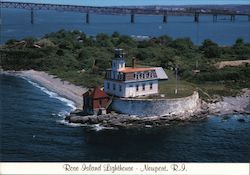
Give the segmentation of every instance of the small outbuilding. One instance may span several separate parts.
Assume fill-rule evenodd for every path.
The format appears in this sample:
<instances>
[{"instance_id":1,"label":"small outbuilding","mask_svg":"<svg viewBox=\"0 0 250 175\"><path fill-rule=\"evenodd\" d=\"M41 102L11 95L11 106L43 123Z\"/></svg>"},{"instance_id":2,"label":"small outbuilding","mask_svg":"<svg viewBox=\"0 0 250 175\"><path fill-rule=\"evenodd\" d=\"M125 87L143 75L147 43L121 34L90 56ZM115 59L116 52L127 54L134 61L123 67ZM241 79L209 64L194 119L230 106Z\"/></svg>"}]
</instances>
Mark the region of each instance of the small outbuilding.
<instances>
[{"instance_id":1,"label":"small outbuilding","mask_svg":"<svg viewBox=\"0 0 250 175\"><path fill-rule=\"evenodd\" d=\"M94 114L103 113L104 110L105 112L109 102L109 96L102 90L98 87L93 88L95 89L90 89L85 93L83 95L83 111L88 114Z\"/></svg>"}]
</instances>

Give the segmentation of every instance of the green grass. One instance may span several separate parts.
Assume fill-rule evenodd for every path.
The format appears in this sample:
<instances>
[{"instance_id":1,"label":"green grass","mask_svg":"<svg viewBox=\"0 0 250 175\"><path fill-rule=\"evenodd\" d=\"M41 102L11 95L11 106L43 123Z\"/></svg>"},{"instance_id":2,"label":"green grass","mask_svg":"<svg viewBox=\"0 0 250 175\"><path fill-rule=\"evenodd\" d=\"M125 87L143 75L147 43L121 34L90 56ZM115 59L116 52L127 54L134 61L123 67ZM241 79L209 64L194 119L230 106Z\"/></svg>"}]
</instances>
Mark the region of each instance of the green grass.
<instances>
[{"instance_id":1,"label":"green grass","mask_svg":"<svg viewBox=\"0 0 250 175\"><path fill-rule=\"evenodd\" d=\"M237 88L235 87L237 86L233 86L230 84L226 84L222 82L207 82L200 84L196 84L188 82L184 80L178 80L177 83L177 94L175 94L176 84L176 79L173 71L167 70L165 70L169 78L167 81L163 81L159 83L159 90L160 94L164 94L166 98L179 98L188 96L192 95L194 91L198 91L201 98L205 100L213 98L217 96L234 96L240 93L240 89L242 89L241 87Z\"/></svg>"},{"instance_id":2,"label":"green grass","mask_svg":"<svg viewBox=\"0 0 250 175\"><path fill-rule=\"evenodd\" d=\"M228 86L221 82L208 82L201 84L199 84L195 85L198 87L198 91L201 97L202 98L204 99L213 98L217 96L234 96L240 93L240 89L233 88L232 86ZM209 97L207 95L208 93Z\"/></svg>"},{"instance_id":3,"label":"green grass","mask_svg":"<svg viewBox=\"0 0 250 175\"><path fill-rule=\"evenodd\" d=\"M188 96L192 95L195 90L195 86L191 83L187 82L183 80L178 80L177 83L177 94L175 94L176 86L176 80L175 76L172 71L168 70L165 70L165 71L167 74L169 79L166 81L161 81L159 84L159 90L160 94L164 94L166 98L179 98Z\"/></svg>"}]
</instances>

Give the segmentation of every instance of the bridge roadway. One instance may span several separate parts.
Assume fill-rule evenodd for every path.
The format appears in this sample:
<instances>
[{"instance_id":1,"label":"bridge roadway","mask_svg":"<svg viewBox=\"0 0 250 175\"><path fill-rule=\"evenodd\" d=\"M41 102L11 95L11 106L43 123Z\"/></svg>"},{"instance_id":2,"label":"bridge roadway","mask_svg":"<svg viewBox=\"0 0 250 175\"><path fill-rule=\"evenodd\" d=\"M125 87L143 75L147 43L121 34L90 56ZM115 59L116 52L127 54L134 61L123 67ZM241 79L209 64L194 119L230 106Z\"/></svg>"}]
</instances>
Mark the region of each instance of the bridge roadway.
<instances>
[{"instance_id":1,"label":"bridge roadway","mask_svg":"<svg viewBox=\"0 0 250 175\"><path fill-rule=\"evenodd\" d=\"M133 23L135 22L135 14L146 15L159 15L163 16L163 22L166 23L168 16L194 16L194 22L199 22L199 15L213 15L213 22L217 21L217 16L221 15L226 16L230 16L230 20L233 21L235 20L235 16L248 16L248 21L250 21L250 13L238 13L234 11L215 9L207 9L207 10L196 8L169 8L165 9L161 8L144 8L135 6L133 7L104 7L90 6L70 5L56 4L34 3L14 2L4 1L0 1L1 8L13 8L26 9L31 10L31 23L34 24L34 10L49 10L64 11L75 12L86 13L86 20L85 18L86 23L90 23L89 14L91 13L109 15L130 15L130 22Z\"/></svg>"}]
</instances>

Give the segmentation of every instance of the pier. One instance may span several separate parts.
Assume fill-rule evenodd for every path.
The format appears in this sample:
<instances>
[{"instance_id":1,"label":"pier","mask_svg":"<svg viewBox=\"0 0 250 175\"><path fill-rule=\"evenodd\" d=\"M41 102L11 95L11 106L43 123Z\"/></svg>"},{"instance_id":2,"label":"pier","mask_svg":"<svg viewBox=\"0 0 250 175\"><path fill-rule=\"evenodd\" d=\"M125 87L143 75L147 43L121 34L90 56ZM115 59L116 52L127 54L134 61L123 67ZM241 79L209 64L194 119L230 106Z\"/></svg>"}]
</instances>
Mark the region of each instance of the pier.
<instances>
[{"instance_id":1,"label":"pier","mask_svg":"<svg viewBox=\"0 0 250 175\"><path fill-rule=\"evenodd\" d=\"M90 22L90 14L109 15L130 15L130 23L135 23L136 19L136 15L151 15L162 16L162 22L167 23L169 16L193 16L193 21L197 23L200 22L200 16L205 15L210 15L213 22L217 22L218 16L228 16L231 22L233 22L236 20L236 16L247 16L250 23L250 13L242 13L237 11L218 9L214 9L194 8L168 8L154 7L156 8L150 7L139 7L135 6L127 7L128 6L120 7L115 7L117 6L109 7L86 6L78 5L72 5L54 4L36 3L14 2L4 1L0 1L1 8L9 8L26 9L31 11L31 24L34 24L34 11L41 10L53 10L60 11L77 12L86 14L85 21L88 25Z\"/></svg>"}]
</instances>

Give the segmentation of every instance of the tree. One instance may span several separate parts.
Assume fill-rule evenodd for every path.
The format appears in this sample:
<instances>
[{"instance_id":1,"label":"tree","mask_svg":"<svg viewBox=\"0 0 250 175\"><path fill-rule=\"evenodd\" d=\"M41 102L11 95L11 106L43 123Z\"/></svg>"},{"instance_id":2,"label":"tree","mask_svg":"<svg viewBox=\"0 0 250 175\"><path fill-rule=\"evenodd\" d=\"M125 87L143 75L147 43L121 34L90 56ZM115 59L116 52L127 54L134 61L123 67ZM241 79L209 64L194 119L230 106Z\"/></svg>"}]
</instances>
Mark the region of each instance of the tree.
<instances>
[{"instance_id":1,"label":"tree","mask_svg":"<svg viewBox=\"0 0 250 175\"><path fill-rule=\"evenodd\" d=\"M243 45L244 44L244 40L242 38L238 38L235 42L235 45Z\"/></svg>"},{"instance_id":2,"label":"tree","mask_svg":"<svg viewBox=\"0 0 250 175\"><path fill-rule=\"evenodd\" d=\"M64 49L71 50L73 47L72 43L70 41L64 40L59 43L59 48Z\"/></svg>"},{"instance_id":3,"label":"tree","mask_svg":"<svg viewBox=\"0 0 250 175\"><path fill-rule=\"evenodd\" d=\"M214 43L212 40L208 39L207 39L205 40L204 40L201 47L200 46L200 51L201 49L204 53L205 57L210 58L220 57L221 53L221 49L219 48L218 44Z\"/></svg>"},{"instance_id":4,"label":"tree","mask_svg":"<svg viewBox=\"0 0 250 175\"><path fill-rule=\"evenodd\" d=\"M173 40L172 38L166 35L162 35L164 36L160 36L158 39L159 43L162 45L170 45Z\"/></svg>"},{"instance_id":5,"label":"tree","mask_svg":"<svg viewBox=\"0 0 250 175\"><path fill-rule=\"evenodd\" d=\"M24 39L26 43L26 47L31 48L29 47L33 47L36 40L35 38L31 37L27 37Z\"/></svg>"},{"instance_id":6,"label":"tree","mask_svg":"<svg viewBox=\"0 0 250 175\"><path fill-rule=\"evenodd\" d=\"M121 35L118 42L118 46L119 45L125 44L127 47L131 47L132 48L137 46L137 42L132 38L128 36L124 35L122 37Z\"/></svg>"},{"instance_id":7,"label":"tree","mask_svg":"<svg viewBox=\"0 0 250 175\"><path fill-rule=\"evenodd\" d=\"M120 36L120 34L119 33L115 31L114 33L113 31L112 37L115 38L119 38Z\"/></svg>"},{"instance_id":8,"label":"tree","mask_svg":"<svg viewBox=\"0 0 250 175\"><path fill-rule=\"evenodd\" d=\"M98 46L105 47L112 47L112 44L108 35L103 33L99 33L101 34L96 35L96 42Z\"/></svg>"},{"instance_id":9,"label":"tree","mask_svg":"<svg viewBox=\"0 0 250 175\"><path fill-rule=\"evenodd\" d=\"M201 47L199 48L202 50L203 50L211 46L218 46L216 43L209 39L205 39L203 42Z\"/></svg>"},{"instance_id":10,"label":"tree","mask_svg":"<svg viewBox=\"0 0 250 175\"><path fill-rule=\"evenodd\" d=\"M173 41L170 45L172 47L179 50L181 52L185 52L189 51L189 50L194 48L194 44L193 43L190 39L191 38L179 38L181 39L177 39Z\"/></svg>"},{"instance_id":11,"label":"tree","mask_svg":"<svg viewBox=\"0 0 250 175\"><path fill-rule=\"evenodd\" d=\"M9 45L11 45L17 43L15 42L19 42L15 39L11 39L9 40L4 44Z\"/></svg>"},{"instance_id":12,"label":"tree","mask_svg":"<svg viewBox=\"0 0 250 175\"><path fill-rule=\"evenodd\" d=\"M221 53L220 48L217 46L211 46L207 48L204 50L204 55L208 58L213 58L220 57Z\"/></svg>"}]
</instances>

